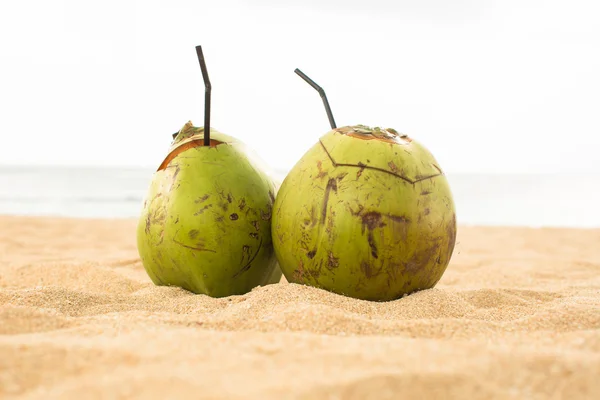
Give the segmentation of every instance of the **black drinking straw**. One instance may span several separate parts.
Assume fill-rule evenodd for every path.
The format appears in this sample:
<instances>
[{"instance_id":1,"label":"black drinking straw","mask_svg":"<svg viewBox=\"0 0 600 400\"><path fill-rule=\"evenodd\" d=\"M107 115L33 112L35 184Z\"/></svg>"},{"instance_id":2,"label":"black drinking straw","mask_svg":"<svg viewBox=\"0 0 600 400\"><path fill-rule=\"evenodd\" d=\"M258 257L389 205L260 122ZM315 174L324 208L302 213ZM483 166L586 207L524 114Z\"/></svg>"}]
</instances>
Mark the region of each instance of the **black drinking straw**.
<instances>
[{"instance_id":1,"label":"black drinking straw","mask_svg":"<svg viewBox=\"0 0 600 400\"><path fill-rule=\"evenodd\" d=\"M336 125L324 90L317 84L311 79L298 69L296 68L294 72L302 78L310 85L316 90L317 90L321 97L323 101L329 121L332 129L336 129Z\"/></svg>"},{"instance_id":2,"label":"black drinking straw","mask_svg":"<svg viewBox=\"0 0 600 400\"><path fill-rule=\"evenodd\" d=\"M204 146L210 146L210 117L211 95L211 91L212 87L209 79L206 65L201 46L196 46L196 50L202 73L205 86L205 99L204 122Z\"/></svg>"}]
</instances>

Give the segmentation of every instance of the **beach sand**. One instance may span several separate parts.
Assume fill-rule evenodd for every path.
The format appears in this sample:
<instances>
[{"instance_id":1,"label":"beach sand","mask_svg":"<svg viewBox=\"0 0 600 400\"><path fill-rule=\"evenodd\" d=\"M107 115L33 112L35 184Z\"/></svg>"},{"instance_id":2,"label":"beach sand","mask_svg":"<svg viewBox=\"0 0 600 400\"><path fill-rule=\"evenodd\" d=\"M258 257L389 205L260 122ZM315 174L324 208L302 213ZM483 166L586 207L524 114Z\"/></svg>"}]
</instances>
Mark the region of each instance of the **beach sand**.
<instances>
[{"instance_id":1,"label":"beach sand","mask_svg":"<svg viewBox=\"0 0 600 400\"><path fill-rule=\"evenodd\" d=\"M135 220L85 220L49 218L0 217L0 399L68 398L337 399L393 399L406 398L447 399L600 399L600 230L460 227L455 252L445 275L434 289L418 292L397 301L385 303L358 301L312 288L286 283L257 288L246 295L217 299L152 284L139 261L135 241Z\"/></svg>"}]
</instances>

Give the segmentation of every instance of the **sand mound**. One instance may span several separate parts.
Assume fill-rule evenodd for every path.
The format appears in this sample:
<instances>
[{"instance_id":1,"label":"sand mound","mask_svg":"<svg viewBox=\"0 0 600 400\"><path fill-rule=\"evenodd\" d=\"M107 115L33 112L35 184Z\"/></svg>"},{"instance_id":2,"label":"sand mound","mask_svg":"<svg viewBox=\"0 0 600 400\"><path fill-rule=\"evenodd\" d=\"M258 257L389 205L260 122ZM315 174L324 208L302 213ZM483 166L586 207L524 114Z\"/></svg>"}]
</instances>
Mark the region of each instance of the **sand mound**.
<instances>
[{"instance_id":1,"label":"sand mound","mask_svg":"<svg viewBox=\"0 0 600 400\"><path fill-rule=\"evenodd\" d=\"M461 227L453 261L438 286L387 304L361 301L286 282L258 288L245 295L219 299L198 295L179 289L152 285L138 259L135 244L135 221L80 220L2 217L0 237L0 398L162 398L171 397L236 398L358 399L429 398L600 398L600 268L600 230L477 228Z\"/></svg>"}]
</instances>

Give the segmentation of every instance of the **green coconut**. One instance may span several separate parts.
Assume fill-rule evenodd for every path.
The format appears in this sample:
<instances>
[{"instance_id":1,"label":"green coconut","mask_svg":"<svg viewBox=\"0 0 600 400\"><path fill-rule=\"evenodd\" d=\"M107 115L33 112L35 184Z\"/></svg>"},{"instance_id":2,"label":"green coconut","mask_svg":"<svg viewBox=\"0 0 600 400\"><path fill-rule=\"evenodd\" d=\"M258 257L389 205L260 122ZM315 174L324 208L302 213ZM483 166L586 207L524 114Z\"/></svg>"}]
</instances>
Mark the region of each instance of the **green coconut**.
<instances>
[{"instance_id":1,"label":"green coconut","mask_svg":"<svg viewBox=\"0 0 600 400\"><path fill-rule=\"evenodd\" d=\"M361 125L333 129L324 135L293 167L281 185L273 209L272 233L275 252L284 275L289 282L309 285L354 298L379 301L393 300L416 291L434 287L446 270L452 255L456 238L456 224L455 207L448 182L434 156L420 143L391 129L371 128Z\"/></svg>"},{"instance_id":2,"label":"green coconut","mask_svg":"<svg viewBox=\"0 0 600 400\"><path fill-rule=\"evenodd\" d=\"M156 285L178 286L192 292L217 297L245 294L257 286L278 282L282 276L274 254L270 226L276 187L265 166L254 152L237 139L210 128L210 146L203 145L204 129L187 122L176 135L167 156L153 175L137 227L137 246L145 270Z\"/></svg>"}]
</instances>

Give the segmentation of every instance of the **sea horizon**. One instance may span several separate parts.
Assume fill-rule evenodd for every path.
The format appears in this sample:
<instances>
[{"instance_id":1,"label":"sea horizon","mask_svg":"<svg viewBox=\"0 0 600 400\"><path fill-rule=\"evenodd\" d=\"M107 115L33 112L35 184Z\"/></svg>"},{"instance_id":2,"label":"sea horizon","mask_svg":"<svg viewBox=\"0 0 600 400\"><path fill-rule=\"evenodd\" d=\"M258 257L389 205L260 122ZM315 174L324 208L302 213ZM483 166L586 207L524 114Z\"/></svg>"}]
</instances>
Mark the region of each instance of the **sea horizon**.
<instances>
[{"instance_id":1,"label":"sea horizon","mask_svg":"<svg viewBox=\"0 0 600 400\"><path fill-rule=\"evenodd\" d=\"M573 173L446 173L456 206L458 224L474 226L507 226L573 228L600 228L600 211L594 208L600 203L600 173L579 174ZM149 167L85 166L0 165L0 215L83 218L138 218L154 169ZM288 171L274 168L272 172L275 179L283 180Z\"/></svg>"}]
</instances>

